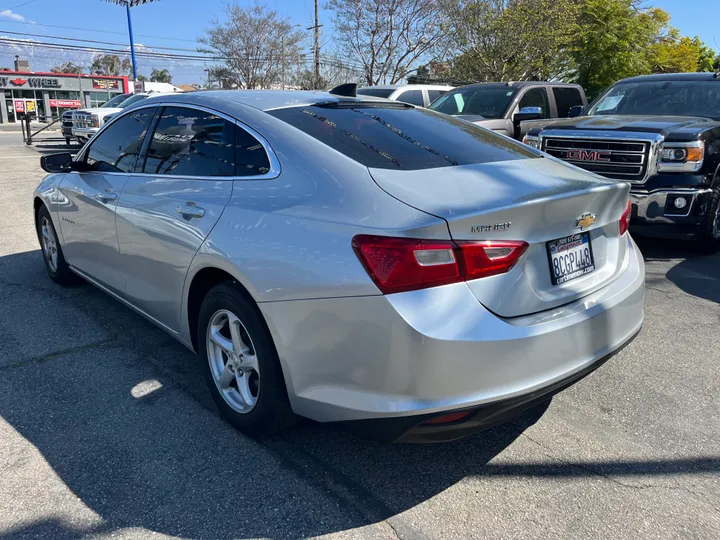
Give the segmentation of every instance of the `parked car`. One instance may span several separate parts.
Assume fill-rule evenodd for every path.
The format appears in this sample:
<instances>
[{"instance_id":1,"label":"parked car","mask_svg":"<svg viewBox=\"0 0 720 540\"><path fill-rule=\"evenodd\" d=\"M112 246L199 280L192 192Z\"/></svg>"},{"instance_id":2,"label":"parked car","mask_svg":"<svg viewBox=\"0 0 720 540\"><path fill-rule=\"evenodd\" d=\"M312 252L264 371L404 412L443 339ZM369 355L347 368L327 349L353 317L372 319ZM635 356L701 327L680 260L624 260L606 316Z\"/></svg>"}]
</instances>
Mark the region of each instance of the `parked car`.
<instances>
[{"instance_id":1,"label":"parked car","mask_svg":"<svg viewBox=\"0 0 720 540\"><path fill-rule=\"evenodd\" d=\"M637 334L643 322L644 260L627 232L629 184L601 179L512 140L447 115L401 103L353 95L351 86L329 93L290 91L209 91L152 98L121 111L72 159L69 153L42 157L41 165L49 174L33 194L37 229L49 277L65 286L79 275L153 322L201 357L210 392L225 418L250 435L274 432L289 424L295 413L322 422L347 421L387 440L436 441L460 437L514 417L590 373Z\"/></svg>"},{"instance_id":2,"label":"parked car","mask_svg":"<svg viewBox=\"0 0 720 540\"><path fill-rule=\"evenodd\" d=\"M61 131L62 136L65 137L67 143L69 144L74 137L72 132L73 122L72 120L73 114L77 111L73 110L68 110L63 112L62 116ZM100 107L102 109L113 108L117 105L125 100L133 94L125 93L116 95ZM79 109L83 111L87 109Z\"/></svg>"},{"instance_id":3,"label":"parked car","mask_svg":"<svg viewBox=\"0 0 720 540\"><path fill-rule=\"evenodd\" d=\"M509 82L507 83L478 83L457 88L431 104L430 109L464 119L475 124L519 140L528 130L541 127L559 118L568 117L570 109L574 106L587 104L587 99L580 85L546 82Z\"/></svg>"},{"instance_id":4,"label":"parked car","mask_svg":"<svg viewBox=\"0 0 720 540\"><path fill-rule=\"evenodd\" d=\"M73 124L72 129L72 135L82 144L86 143L112 116L127 107L145 99L151 96L161 96L167 94L159 93L138 93L136 94L124 94L125 98L116 102L114 98L99 108L82 109L73 112L72 120Z\"/></svg>"},{"instance_id":5,"label":"parked car","mask_svg":"<svg viewBox=\"0 0 720 540\"><path fill-rule=\"evenodd\" d=\"M621 80L609 88L584 111L579 107L574 110L575 118L529 132L527 142L551 155L587 170L609 178L627 181L631 184L630 197L633 205L631 232L638 235L693 240L703 251L714 252L720 249L720 79L713 73L683 73L642 76Z\"/></svg>"},{"instance_id":6,"label":"parked car","mask_svg":"<svg viewBox=\"0 0 720 540\"><path fill-rule=\"evenodd\" d=\"M357 89L357 94L363 96L369 96L387 99L411 104L423 107L427 107L434 101L455 87L446 85L408 84L406 85L384 85L365 87Z\"/></svg>"}]
</instances>

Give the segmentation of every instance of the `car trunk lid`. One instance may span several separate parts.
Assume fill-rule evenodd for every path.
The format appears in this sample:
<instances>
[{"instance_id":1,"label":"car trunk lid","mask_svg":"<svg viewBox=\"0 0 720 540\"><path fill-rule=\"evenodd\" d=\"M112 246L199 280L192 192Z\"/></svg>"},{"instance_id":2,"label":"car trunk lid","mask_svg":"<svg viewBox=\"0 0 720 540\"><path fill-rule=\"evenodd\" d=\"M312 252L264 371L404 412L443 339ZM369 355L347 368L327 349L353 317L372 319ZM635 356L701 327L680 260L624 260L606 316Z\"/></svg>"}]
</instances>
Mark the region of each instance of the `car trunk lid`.
<instances>
[{"instance_id":1,"label":"car trunk lid","mask_svg":"<svg viewBox=\"0 0 720 540\"><path fill-rule=\"evenodd\" d=\"M627 205L629 186L625 183L606 180L550 158L542 158L409 171L370 169L372 177L384 191L411 206L444 219L454 240L511 240L528 242L529 248L513 269L503 274L469 281L468 285L479 301L490 310L502 317L513 317L546 310L575 300L600 288L614 279L621 272L627 243L620 235L618 222ZM562 283L554 284L548 242L587 232L595 270ZM580 229L576 221L587 226Z\"/></svg>"}]
</instances>

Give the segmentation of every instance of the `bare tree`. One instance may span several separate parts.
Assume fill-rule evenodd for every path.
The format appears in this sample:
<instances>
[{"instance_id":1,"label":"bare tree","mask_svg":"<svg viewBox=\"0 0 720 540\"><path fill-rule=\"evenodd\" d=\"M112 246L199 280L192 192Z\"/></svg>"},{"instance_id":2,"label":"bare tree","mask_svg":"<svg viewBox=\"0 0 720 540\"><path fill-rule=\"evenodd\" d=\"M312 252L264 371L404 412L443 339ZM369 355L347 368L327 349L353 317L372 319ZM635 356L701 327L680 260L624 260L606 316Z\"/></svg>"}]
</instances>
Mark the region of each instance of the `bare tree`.
<instances>
[{"instance_id":1,"label":"bare tree","mask_svg":"<svg viewBox=\"0 0 720 540\"><path fill-rule=\"evenodd\" d=\"M302 59L301 48L303 34L295 29L287 17L280 17L276 11L269 9L266 5L256 2L252 7L243 7L236 4L229 4L225 7L227 20L221 23L215 18L204 36L197 40L205 47L199 47L198 51L218 55L225 64L223 69L223 87L253 88L267 88L280 80L283 68L290 70L300 64Z\"/></svg>"},{"instance_id":2,"label":"bare tree","mask_svg":"<svg viewBox=\"0 0 720 540\"><path fill-rule=\"evenodd\" d=\"M338 45L349 58L360 61L364 67L366 83L372 85L388 82L393 84L403 79L423 59L426 63L437 49L442 39L441 19L442 11L437 0L329 0L326 7L334 12L333 20Z\"/></svg>"}]
</instances>

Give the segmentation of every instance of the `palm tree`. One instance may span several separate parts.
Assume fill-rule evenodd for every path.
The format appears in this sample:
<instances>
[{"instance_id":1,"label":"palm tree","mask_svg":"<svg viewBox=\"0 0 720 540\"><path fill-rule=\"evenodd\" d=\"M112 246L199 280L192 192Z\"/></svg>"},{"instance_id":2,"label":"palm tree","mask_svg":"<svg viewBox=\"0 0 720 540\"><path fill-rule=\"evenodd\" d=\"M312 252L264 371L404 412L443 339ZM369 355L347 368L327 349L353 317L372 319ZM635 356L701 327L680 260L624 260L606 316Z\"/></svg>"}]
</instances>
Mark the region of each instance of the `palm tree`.
<instances>
[{"instance_id":1,"label":"palm tree","mask_svg":"<svg viewBox=\"0 0 720 540\"><path fill-rule=\"evenodd\" d=\"M132 61L133 76L136 81L137 79L137 67L135 55L134 41L132 28L132 24L130 10L131 7L147 4L155 0L104 0L117 5L125 6L127 14L129 35Z\"/></svg>"}]
</instances>

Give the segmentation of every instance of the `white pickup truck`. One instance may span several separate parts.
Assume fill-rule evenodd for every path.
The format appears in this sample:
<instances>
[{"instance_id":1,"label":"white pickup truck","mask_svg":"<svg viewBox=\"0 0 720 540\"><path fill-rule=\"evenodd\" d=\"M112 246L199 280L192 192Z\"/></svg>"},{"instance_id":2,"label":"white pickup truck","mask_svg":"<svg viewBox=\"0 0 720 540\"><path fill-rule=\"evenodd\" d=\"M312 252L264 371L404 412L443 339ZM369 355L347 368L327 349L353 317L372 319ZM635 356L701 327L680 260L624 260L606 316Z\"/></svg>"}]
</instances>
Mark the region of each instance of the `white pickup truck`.
<instances>
[{"instance_id":1,"label":"white pickup truck","mask_svg":"<svg viewBox=\"0 0 720 540\"><path fill-rule=\"evenodd\" d=\"M86 143L104 124L108 120L126 107L151 96L158 96L167 95L171 93L147 92L132 94L124 99L117 101L113 98L101 107L77 110L72 113L72 136L82 144Z\"/></svg>"}]
</instances>

